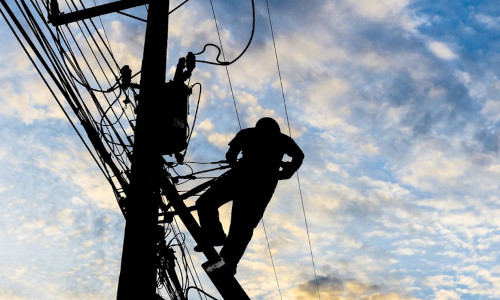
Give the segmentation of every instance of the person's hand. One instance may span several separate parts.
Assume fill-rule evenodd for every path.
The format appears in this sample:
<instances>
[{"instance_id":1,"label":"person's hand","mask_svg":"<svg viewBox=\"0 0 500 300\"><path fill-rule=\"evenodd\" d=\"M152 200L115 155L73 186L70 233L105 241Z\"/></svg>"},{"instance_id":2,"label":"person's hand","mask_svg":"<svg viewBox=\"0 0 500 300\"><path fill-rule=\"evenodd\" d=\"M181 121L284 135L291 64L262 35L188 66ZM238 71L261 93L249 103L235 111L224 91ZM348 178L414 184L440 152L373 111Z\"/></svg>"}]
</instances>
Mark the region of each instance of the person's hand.
<instances>
[{"instance_id":1,"label":"person's hand","mask_svg":"<svg viewBox=\"0 0 500 300\"><path fill-rule=\"evenodd\" d=\"M294 172L290 170L292 169L291 162L282 162L281 166L281 170L278 173L278 180L281 180L290 179Z\"/></svg>"}]
</instances>

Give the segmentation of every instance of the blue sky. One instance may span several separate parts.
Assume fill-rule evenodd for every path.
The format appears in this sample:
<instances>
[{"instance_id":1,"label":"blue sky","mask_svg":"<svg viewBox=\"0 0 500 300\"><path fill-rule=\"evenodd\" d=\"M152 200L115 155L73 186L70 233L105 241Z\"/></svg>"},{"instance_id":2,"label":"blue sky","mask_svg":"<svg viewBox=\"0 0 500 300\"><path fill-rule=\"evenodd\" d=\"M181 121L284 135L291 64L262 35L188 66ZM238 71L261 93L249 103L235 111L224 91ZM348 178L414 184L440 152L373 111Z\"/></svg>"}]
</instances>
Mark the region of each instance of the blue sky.
<instances>
[{"instance_id":1,"label":"blue sky","mask_svg":"<svg viewBox=\"0 0 500 300\"><path fill-rule=\"evenodd\" d=\"M496 1L315 0L311 1L269 1L292 134L307 156L299 174L321 299L497 299L500 294L500 189L500 78L500 9ZM0 30L3 40L0 64L0 248L0 299L115 299L120 263L124 221L109 185L63 115L2 19ZM282 299L318 299L297 178L280 183L264 217ZM256 37L245 55L228 68L242 127L253 126L261 116L275 116L284 132L288 132L265 1L256 0ZM187 157L194 161L222 160L229 141L239 129L225 68L199 64L191 80L203 84L200 112ZM192 0L170 17L168 74L170 78L179 56L200 51L205 43L218 41L209 1ZM259 227L238 269L237 278L252 299L280 299L263 229ZM245 45L251 31L251 1L214 1L226 57L235 57ZM119 65L129 64L135 72L140 69L144 27L142 22L111 14L102 20ZM223 219L227 227L229 207L222 207ZM192 255L196 265L203 262L201 255ZM143 7L131 12L145 16ZM188 237L188 248L194 246ZM213 50L205 58L213 58Z\"/></svg>"}]
</instances>

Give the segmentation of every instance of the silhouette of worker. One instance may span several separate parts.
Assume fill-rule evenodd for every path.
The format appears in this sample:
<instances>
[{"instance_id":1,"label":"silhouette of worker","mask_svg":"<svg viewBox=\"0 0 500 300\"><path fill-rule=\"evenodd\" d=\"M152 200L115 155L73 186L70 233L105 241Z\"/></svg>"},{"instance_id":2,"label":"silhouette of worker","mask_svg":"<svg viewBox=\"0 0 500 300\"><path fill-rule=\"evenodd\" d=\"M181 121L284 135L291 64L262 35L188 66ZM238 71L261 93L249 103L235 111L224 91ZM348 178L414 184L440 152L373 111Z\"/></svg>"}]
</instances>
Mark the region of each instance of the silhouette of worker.
<instances>
[{"instance_id":1,"label":"silhouette of worker","mask_svg":"<svg viewBox=\"0 0 500 300\"><path fill-rule=\"evenodd\" d=\"M214 184L197 200L196 204L204 241L195 247L195 251L202 251L204 245L223 246L220 255L224 260L227 269L231 274L236 274L236 267L253 235L253 231L260 221L277 185L278 180L289 179L301 165L305 155L292 138L280 132L280 127L274 119L266 117L259 120L254 128L242 129L229 144L229 149L226 154L226 158L232 169L216 180ZM219 219L218 208L232 199L233 201L230 226L227 239ZM292 160L284 163L283 158L286 153ZM241 158L236 160L241 152Z\"/></svg>"}]
</instances>

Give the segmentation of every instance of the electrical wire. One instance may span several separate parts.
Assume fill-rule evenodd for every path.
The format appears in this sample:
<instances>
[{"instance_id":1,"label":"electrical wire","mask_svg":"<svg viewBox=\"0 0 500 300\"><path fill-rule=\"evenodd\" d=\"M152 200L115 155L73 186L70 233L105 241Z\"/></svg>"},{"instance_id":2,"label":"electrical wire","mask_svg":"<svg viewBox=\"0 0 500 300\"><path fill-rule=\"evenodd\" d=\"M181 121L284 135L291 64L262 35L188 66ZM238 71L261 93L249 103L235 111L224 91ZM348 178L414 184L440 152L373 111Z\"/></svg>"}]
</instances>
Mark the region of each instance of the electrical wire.
<instances>
[{"instance_id":1,"label":"electrical wire","mask_svg":"<svg viewBox=\"0 0 500 300\"><path fill-rule=\"evenodd\" d=\"M29 26L27 28L33 32L33 36L38 40L40 46L36 46L32 41L30 47L35 50L39 49L44 53L37 56L38 59L49 73L54 72L51 76L54 82L58 85L58 89L66 95L66 99L75 113L82 121L82 125L86 126L85 124L90 125L94 122L89 110L86 107L80 93L67 75L66 69L60 62L52 48L51 43L46 37L42 29L37 25L37 21L24 1L15 1L20 11L20 16L24 17ZM107 160L101 156L102 152L98 151L97 153L101 158L103 163L98 163L106 178L111 181L111 178L103 164ZM31 1L32 5L38 13L41 20L43 19L40 7L38 2ZM58 45L58 40L50 29L48 29L49 34L54 40L56 45ZM80 133L78 133L82 140L86 143ZM95 140L91 143L96 147ZM18 25L21 30L24 26ZM28 37L27 42L32 40ZM19 41L22 45L24 42L20 40ZM43 73L40 77L44 78ZM116 174L121 172L113 172ZM33 62L34 66L37 63ZM61 108L65 111L64 107ZM40 22L46 25L44 22Z\"/></svg>"},{"instance_id":2,"label":"electrical wire","mask_svg":"<svg viewBox=\"0 0 500 300\"><path fill-rule=\"evenodd\" d=\"M255 5L254 0L251 0L252 10L252 28L250 37L246 45L239 55L231 61L226 61L219 32L219 30L215 15L215 11L214 9L212 0L210 0L212 11L215 21L215 23L218 35L219 36L220 48L216 45L211 43L205 45L202 51L195 54L197 56L205 52L207 46L212 46L218 49L218 54L216 58L216 62L212 62L203 60L196 60L196 62L205 63L215 65L220 65L227 66L232 64L241 58L245 54L252 42L254 36L256 19L255 14ZM223 57L224 61L219 60L221 53Z\"/></svg>"},{"instance_id":3,"label":"electrical wire","mask_svg":"<svg viewBox=\"0 0 500 300\"><path fill-rule=\"evenodd\" d=\"M278 58L277 49L275 40L274 33L269 5L268 0L266 0L266 3L269 20L270 27L273 44L280 84L283 99L283 103L290 137L292 137L291 130L290 122L286 103L286 99L283 86L283 82L281 74L280 66ZM301 183L298 171L297 170L296 175L299 191L306 230L308 241L312 264L314 272L316 287L317 289L318 299L321 299L319 285L314 258L308 224L306 214L305 206L302 192Z\"/></svg>"},{"instance_id":4,"label":"electrical wire","mask_svg":"<svg viewBox=\"0 0 500 300\"><path fill-rule=\"evenodd\" d=\"M191 0L186 0L184 1L171 10L170 9L169 14L173 13L175 11L181 7L189 1Z\"/></svg>"},{"instance_id":5,"label":"electrical wire","mask_svg":"<svg viewBox=\"0 0 500 300\"><path fill-rule=\"evenodd\" d=\"M278 290L280 297L280 299L283 299L280 287L274 262L273 257L272 255L269 241L266 228L265 226L264 219L261 219L261 221L263 228L266 240L268 247L269 254L271 262L274 272L275 278L277 285Z\"/></svg>"},{"instance_id":6,"label":"electrical wire","mask_svg":"<svg viewBox=\"0 0 500 300\"><path fill-rule=\"evenodd\" d=\"M240 131L242 128L241 124L233 89L231 82L230 75L227 66L230 64L222 64L226 67L226 72L234 104L235 111ZM271 259L273 269L277 283L278 289L281 295L277 273L272 256L270 245L265 226L263 219L261 219L261 223L263 227L264 231L269 252ZM212 0L210 0L214 20L216 27L220 45L220 52L217 58L217 60L221 52L224 60L225 60L224 50L222 44L222 42L217 22L215 11ZM255 14L254 1L252 0L252 4L253 12L254 24L255 22ZM244 50L248 49L251 39ZM252 36L253 38L254 27L252 30ZM239 58L243 54L240 54ZM204 48L203 52L206 49Z\"/></svg>"},{"instance_id":7,"label":"electrical wire","mask_svg":"<svg viewBox=\"0 0 500 300\"><path fill-rule=\"evenodd\" d=\"M196 122L199 108L201 97L202 91L202 87L201 83L196 83L191 86L191 90L194 86L198 85L200 90L199 93L195 111L194 117L190 132L189 132L186 144L186 148L182 156L185 157L187 152L194 129Z\"/></svg>"},{"instance_id":8,"label":"electrical wire","mask_svg":"<svg viewBox=\"0 0 500 300\"><path fill-rule=\"evenodd\" d=\"M73 106L73 109L76 114L81 120L83 125L91 125L94 121L92 116L75 85L70 80L73 76L67 77L69 76L63 74L69 74L64 70L67 70L58 60L53 50L51 50L52 44L45 38L43 33L38 26L33 31L37 30L36 36L39 40L43 48L49 57L51 63L58 75L59 79L66 88L65 90L69 91L71 95L76 96L67 98L66 99L68 103ZM65 55L61 47L58 47L60 41L46 23L41 22L46 26L50 36L51 36L56 47L62 55ZM125 182L120 178L119 172L116 168L111 165L115 178L118 178L122 187ZM32 0L31 3L36 9L41 20L43 20L43 16L41 10L37 3ZM103 163L108 164L112 161L102 156L103 151L96 151L101 157ZM25 10L29 15L33 24L36 24L36 22L23 1L23 3ZM96 144L96 139L90 139L95 147L100 148L99 144ZM78 67L77 74L83 74ZM90 134L87 129L86 128L87 134ZM114 189L116 186L112 185Z\"/></svg>"}]
</instances>

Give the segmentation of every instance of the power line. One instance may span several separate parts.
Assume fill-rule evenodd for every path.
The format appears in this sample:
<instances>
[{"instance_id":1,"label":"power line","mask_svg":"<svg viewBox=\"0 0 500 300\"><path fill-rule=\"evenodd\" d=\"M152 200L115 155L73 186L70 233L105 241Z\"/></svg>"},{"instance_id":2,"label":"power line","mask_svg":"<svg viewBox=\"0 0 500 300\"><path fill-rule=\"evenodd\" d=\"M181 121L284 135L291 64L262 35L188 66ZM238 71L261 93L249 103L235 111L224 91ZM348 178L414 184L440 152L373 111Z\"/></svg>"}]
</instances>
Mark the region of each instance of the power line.
<instances>
[{"instance_id":1,"label":"power line","mask_svg":"<svg viewBox=\"0 0 500 300\"><path fill-rule=\"evenodd\" d=\"M261 223L263 227L266 240L273 269L277 284L278 289L281 298L281 292L280 288L277 274L273 259L270 245L267 233L263 219L261 219ZM228 65L225 65L227 75L233 98L234 107L240 130L242 129L238 111L235 99L228 69ZM212 0L210 0L211 5L218 36L224 61L225 59L220 33L218 27L214 8ZM254 1L252 0L252 6L254 13L254 24L255 22L255 14ZM254 29L252 29L252 37L253 35ZM248 49L248 44L247 47Z\"/></svg>"},{"instance_id":2,"label":"power line","mask_svg":"<svg viewBox=\"0 0 500 300\"><path fill-rule=\"evenodd\" d=\"M269 20L270 27L273 44L278 73L279 77L282 94L288 129L290 137L292 136L291 129L286 101L280 67L278 57L274 33L269 5L268 0L266 0L266 3ZM297 170L296 174L299 191L306 230L309 246L312 263L318 295L318 299L321 299L318 280L314 259L314 258L308 224L306 214L300 179L298 171Z\"/></svg>"},{"instance_id":3,"label":"power line","mask_svg":"<svg viewBox=\"0 0 500 300\"><path fill-rule=\"evenodd\" d=\"M261 219L261 221L263 228L266 240L268 246L269 254L274 272L275 277L279 293L280 297L280 299L283 299L276 271L274 262L273 257L271 251L270 245L266 229L265 224L263 219Z\"/></svg>"}]
</instances>

